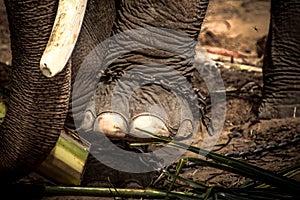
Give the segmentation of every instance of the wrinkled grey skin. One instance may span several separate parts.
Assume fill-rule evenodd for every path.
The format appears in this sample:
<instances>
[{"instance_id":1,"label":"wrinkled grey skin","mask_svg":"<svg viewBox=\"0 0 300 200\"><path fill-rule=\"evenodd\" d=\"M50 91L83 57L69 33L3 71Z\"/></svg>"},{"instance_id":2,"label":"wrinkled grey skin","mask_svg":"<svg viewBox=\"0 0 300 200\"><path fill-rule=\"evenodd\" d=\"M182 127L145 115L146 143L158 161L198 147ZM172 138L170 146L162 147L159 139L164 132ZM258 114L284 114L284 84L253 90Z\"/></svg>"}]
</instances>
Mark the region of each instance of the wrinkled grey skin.
<instances>
[{"instance_id":1,"label":"wrinkled grey skin","mask_svg":"<svg viewBox=\"0 0 300 200\"><path fill-rule=\"evenodd\" d=\"M81 33L75 49L69 62L64 70L56 76L50 79L43 76L39 69L39 60L47 43L55 17L57 6L57 1L23 1L5 0L10 27L12 55L12 69L9 108L5 121L0 128L0 181L17 180L30 172L32 168L42 162L52 149L64 125L74 128L73 118L71 108L71 89L80 66L85 56L98 44L110 36L124 31L146 26L162 27L178 31L186 36L197 40L209 1L199 0L159 0L155 1L137 0L120 0L116 1L102 0L96 3L92 0L88 2L87 12ZM266 118L300 116L300 111L294 108L299 107L300 97L300 70L299 66L300 44L299 32L297 28L300 24L300 5L296 0L284 1L273 0L270 31L264 66L264 80L263 97L259 117ZM97 88L94 98L95 98L96 115L103 110L110 100L109 95L114 80L127 69L131 69L138 64L151 62L164 64L177 70L189 80L192 78L193 67L190 63L193 57L194 50L188 58L182 61L178 56L158 51L140 50L115 60L109 67L110 69ZM168 102L168 93L160 86L151 85L141 90L136 96L131 111L133 115L143 112L146 106L157 102L166 105L167 114L171 116L176 112ZM90 156L84 178L84 184L91 184L106 176L101 164ZM84 85L86 93L79 97L80 101L88 102L92 96L95 88ZM85 103L83 107L73 109L78 124L84 119ZM122 179L131 179L132 175L115 171L117 178L111 178L113 183L120 183ZM146 185L150 182L144 178L140 178L145 181L142 185ZM108 51L107 56L108 61L113 53ZM176 119L172 127L179 128ZM159 41L168 44L168 39ZM156 91L163 91L159 96ZM95 180L89 181L91 177Z\"/></svg>"},{"instance_id":2,"label":"wrinkled grey skin","mask_svg":"<svg viewBox=\"0 0 300 200\"><path fill-rule=\"evenodd\" d=\"M299 29L300 25L300 2L295 0L286 1L280 0L281 1L271 0L271 17L268 40L266 46L263 69L263 79L264 83L263 90L263 98L259 113L259 117L268 119L273 118L298 117L300 116L300 112L299 108L300 102L300 68L299 64L300 46L300 33Z\"/></svg>"}]
</instances>

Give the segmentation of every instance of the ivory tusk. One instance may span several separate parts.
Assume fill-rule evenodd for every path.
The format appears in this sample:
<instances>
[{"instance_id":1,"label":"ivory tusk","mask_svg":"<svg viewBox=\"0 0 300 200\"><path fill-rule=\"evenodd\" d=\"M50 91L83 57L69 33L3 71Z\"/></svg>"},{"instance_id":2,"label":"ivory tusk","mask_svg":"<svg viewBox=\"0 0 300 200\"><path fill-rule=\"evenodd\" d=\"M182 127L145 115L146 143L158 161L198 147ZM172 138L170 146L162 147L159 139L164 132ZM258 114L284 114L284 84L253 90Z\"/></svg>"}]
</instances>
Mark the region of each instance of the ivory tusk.
<instances>
[{"instance_id":1,"label":"ivory tusk","mask_svg":"<svg viewBox=\"0 0 300 200\"><path fill-rule=\"evenodd\" d=\"M58 9L50 37L44 52L41 58L40 63L40 68L42 72L46 77L52 77L62 71L72 53L79 35L85 12L87 0L60 0L58 5Z\"/></svg>"}]
</instances>

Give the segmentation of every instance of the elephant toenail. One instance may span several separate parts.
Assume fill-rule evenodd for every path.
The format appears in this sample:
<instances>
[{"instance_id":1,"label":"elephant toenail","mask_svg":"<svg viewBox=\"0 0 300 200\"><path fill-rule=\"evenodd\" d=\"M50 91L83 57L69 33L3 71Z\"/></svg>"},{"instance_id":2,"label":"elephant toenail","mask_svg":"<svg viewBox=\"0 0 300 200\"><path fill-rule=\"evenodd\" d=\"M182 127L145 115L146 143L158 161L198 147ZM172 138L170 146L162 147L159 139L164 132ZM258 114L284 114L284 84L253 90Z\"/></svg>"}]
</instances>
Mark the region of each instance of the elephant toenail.
<instances>
[{"instance_id":1,"label":"elephant toenail","mask_svg":"<svg viewBox=\"0 0 300 200\"><path fill-rule=\"evenodd\" d=\"M193 132L194 129L193 124L191 120L186 119L182 121L176 135L176 138L180 140L183 139L190 138L188 137L192 136Z\"/></svg>"},{"instance_id":2,"label":"elephant toenail","mask_svg":"<svg viewBox=\"0 0 300 200\"><path fill-rule=\"evenodd\" d=\"M93 128L93 124L95 120L96 117L95 116L92 111L88 110L87 110L84 115L84 117L81 125L81 129L82 129L87 132L92 130Z\"/></svg>"},{"instance_id":3,"label":"elephant toenail","mask_svg":"<svg viewBox=\"0 0 300 200\"><path fill-rule=\"evenodd\" d=\"M156 116L147 114L140 114L132 119L131 128L129 134L132 136L140 138L151 138L151 134L158 136L169 137L170 137L171 133L165 124L162 119Z\"/></svg>"},{"instance_id":4,"label":"elephant toenail","mask_svg":"<svg viewBox=\"0 0 300 200\"><path fill-rule=\"evenodd\" d=\"M100 132L104 134L109 137L116 138L124 138L128 133L128 124L126 120L121 114L114 112L104 112L100 114L99 114L95 121L94 126L94 132Z\"/></svg>"}]
</instances>

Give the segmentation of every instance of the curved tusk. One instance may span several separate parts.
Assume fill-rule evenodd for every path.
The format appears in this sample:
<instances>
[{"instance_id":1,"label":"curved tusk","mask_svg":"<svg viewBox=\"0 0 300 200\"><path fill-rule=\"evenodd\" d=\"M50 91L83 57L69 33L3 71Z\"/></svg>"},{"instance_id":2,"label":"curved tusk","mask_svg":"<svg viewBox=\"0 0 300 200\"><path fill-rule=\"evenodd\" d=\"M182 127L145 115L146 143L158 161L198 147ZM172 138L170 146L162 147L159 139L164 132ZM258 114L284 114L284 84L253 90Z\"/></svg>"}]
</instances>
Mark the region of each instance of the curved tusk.
<instances>
[{"instance_id":1,"label":"curved tusk","mask_svg":"<svg viewBox=\"0 0 300 200\"><path fill-rule=\"evenodd\" d=\"M47 77L53 77L63 69L67 62L73 50L79 35L85 12L86 6L88 0L60 0L59 2L57 14L55 20L49 40L40 61L40 68L43 74Z\"/></svg>"}]
</instances>

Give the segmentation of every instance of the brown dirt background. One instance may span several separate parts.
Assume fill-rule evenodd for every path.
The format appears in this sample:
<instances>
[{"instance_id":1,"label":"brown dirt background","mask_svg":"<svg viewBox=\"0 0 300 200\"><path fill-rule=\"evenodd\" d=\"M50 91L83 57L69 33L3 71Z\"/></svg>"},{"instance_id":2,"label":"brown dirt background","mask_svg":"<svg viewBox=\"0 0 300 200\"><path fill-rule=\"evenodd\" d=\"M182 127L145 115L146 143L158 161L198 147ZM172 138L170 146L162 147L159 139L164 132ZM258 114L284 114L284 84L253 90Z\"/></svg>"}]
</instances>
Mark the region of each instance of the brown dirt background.
<instances>
[{"instance_id":1,"label":"brown dirt background","mask_svg":"<svg viewBox=\"0 0 300 200\"><path fill-rule=\"evenodd\" d=\"M209 52L218 52L210 55L212 59L220 64L220 71L227 93L227 103L226 119L222 133L217 144L225 144L229 137L233 137L230 143L218 152L223 153L233 150L236 151L241 151L247 148L252 148L258 145L266 145L273 142L278 144L284 139L291 140L295 134L300 133L300 126L299 119L287 118L289 119L257 120L256 114L261 95L262 77L261 69L262 65L262 53L265 42L265 37L268 33L270 12L270 0L211 0L203 26L199 38L199 43L206 48ZM291 145L272 152L267 152L262 155L251 156L246 159L241 159L246 162L274 171L289 166L300 164L299 153L300 147L299 142L295 145ZM243 178L233 174L204 167L195 169L191 169L184 172L184 176L188 177L192 179L214 184L222 184L228 186L236 186L243 182ZM9 34L7 21L3 1L4 0L0 0L0 61L9 64L11 63L11 55L9 45ZM247 71L240 68L245 65L250 67ZM201 145L201 137L200 138L197 145ZM208 136L204 131L201 136ZM250 82L247 86L243 84ZM300 180L298 176L294 178Z\"/></svg>"}]
</instances>

